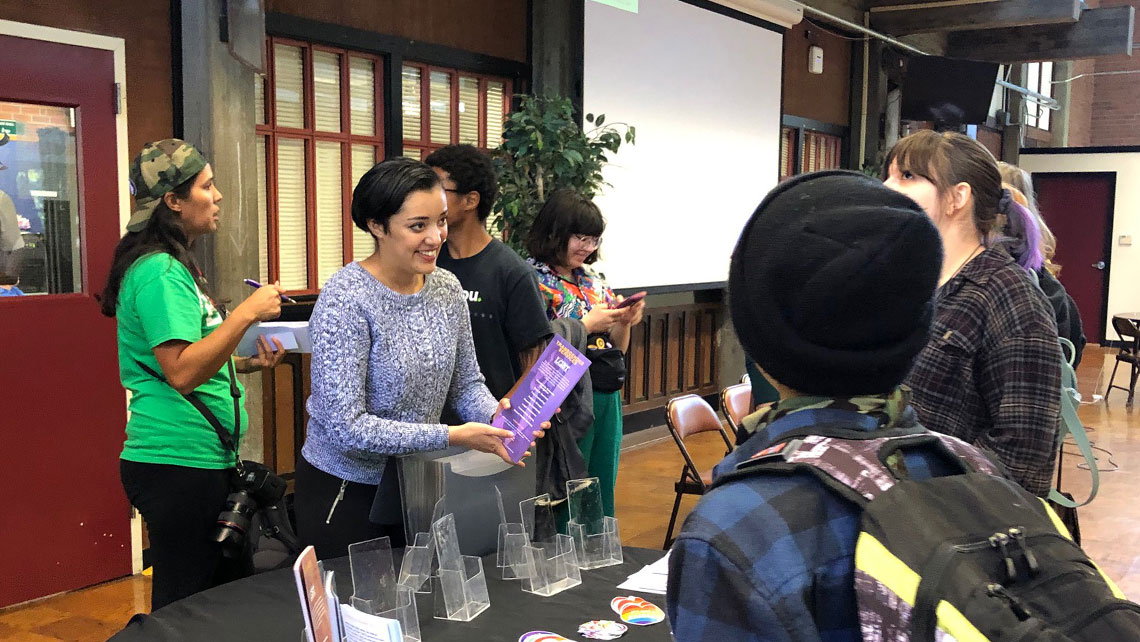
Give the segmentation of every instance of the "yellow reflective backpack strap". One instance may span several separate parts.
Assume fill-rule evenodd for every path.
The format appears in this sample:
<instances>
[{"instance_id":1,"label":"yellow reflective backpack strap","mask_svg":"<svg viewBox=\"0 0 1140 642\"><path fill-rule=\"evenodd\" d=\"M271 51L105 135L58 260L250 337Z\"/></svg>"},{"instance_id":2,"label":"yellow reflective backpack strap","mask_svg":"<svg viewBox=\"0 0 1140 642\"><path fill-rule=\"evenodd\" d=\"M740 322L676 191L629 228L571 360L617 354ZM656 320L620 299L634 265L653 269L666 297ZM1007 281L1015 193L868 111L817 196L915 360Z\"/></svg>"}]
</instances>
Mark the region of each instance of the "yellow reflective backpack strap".
<instances>
[{"instance_id":1,"label":"yellow reflective backpack strap","mask_svg":"<svg viewBox=\"0 0 1140 642\"><path fill-rule=\"evenodd\" d=\"M855 556L855 566L882 584L910 606L914 605L921 577L908 566L894 555L875 537L865 532L860 532L856 543Z\"/></svg>"},{"instance_id":2,"label":"yellow reflective backpack strap","mask_svg":"<svg viewBox=\"0 0 1140 642\"><path fill-rule=\"evenodd\" d=\"M1048 515L1054 526L1060 534L1071 540L1071 535L1061 520L1047 500L1042 498L1038 498L1043 504ZM1115 597L1119 599L1127 600L1128 598L1118 587L1112 579L1106 575L1099 565L1090 559L1091 562L1108 586Z\"/></svg>"},{"instance_id":3,"label":"yellow reflective backpack strap","mask_svg":"<svg viewBox=\"0 0 1140 642\"><path fill-rule=\"evenodd\" d=\"M1041 501L1050 520L1058 532L1066 538L1072 540L1071 534L1066 527L1063 522L1053 509L1048 500L1038 497L1039 501Z\"/></svg>"},{"instance_id":4,"label":"yellow reflective backpack strap","mask_svg":"<svg viewBox=\"0 0 1140 642\"><path fill-rule=\"evenodd\" d=\"M855 567L880 583L903 601L910 607L914 606L921 577L905 563L893 554L875 537L865 532L860 532L856 543L855 558ZM948 602L940 601L936 609L938 627L958 642L991 642L991 640L979 631L958 609Z\"/></svg>"}]
</instances>

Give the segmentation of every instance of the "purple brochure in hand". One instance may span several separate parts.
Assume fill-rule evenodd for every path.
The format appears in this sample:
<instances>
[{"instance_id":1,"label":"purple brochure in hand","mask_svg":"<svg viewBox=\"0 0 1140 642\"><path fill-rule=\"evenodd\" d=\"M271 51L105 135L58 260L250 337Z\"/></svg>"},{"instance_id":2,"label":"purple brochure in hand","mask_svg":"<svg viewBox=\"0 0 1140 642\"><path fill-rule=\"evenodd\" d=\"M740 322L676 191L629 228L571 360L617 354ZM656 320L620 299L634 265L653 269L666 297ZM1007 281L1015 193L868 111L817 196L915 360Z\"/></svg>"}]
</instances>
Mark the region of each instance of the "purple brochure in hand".
<instances>
[{"instance_id":1,"label":"purple brochure in hand","mask_svg":"<svg viewBox=\"0 0 1140 642\"><path fill-rule=\"evenodd\" d=\"M561 336L556 334L537 361L524 375L509 395L511 406L508 410L501 412L492 422L493 426L511 431L516 434L504 442L512 461L517 463L523 456L533 440L533 434L543 422L549 421L555 412L587 370L591 362L575 349Z\"/></svg>"}]
</instances>

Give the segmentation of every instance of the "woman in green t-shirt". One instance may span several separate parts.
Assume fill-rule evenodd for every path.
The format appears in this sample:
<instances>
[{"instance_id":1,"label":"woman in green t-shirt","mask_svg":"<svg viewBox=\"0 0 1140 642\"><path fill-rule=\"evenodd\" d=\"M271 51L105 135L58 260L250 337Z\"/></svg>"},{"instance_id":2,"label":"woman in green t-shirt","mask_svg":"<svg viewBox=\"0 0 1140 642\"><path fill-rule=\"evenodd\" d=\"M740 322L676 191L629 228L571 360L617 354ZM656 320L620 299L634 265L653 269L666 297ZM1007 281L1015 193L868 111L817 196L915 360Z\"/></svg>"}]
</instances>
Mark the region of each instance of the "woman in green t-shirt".
<instances>
[{"instance_id":1,"label":"woman in green t-shirt","mask_svg":"<svg viewBox=\"0 0 1140 642\"><path fill-rule=\"evenodd\" d=\"M106 288L100 300L104 315L116 318L120 372L123 385L131 392L125 442L120 461L121 477L128 498L146 520L153 563L152 610L222 582L249 574L249 559L224 560L221 545L212 540L217 518L229 492L236 454L224 447L208 420L182 395L191 393L209 409L229 433L246 424L244 409L236 418L228 363L243 334L256 322L275 318L280 315L281 287L274 285L261 287L225 317L205 291L205 281L189 249L198 238L217 231L220 195L211 167L196 148L180 140L170 139L147 144L130 165L131 190L136 202L125 235L116 248ZM285 353L280 341L271 346L261 338L256 358L234 359L237 371L248 372L277 365Z\"/></svg>"}]
</instances>

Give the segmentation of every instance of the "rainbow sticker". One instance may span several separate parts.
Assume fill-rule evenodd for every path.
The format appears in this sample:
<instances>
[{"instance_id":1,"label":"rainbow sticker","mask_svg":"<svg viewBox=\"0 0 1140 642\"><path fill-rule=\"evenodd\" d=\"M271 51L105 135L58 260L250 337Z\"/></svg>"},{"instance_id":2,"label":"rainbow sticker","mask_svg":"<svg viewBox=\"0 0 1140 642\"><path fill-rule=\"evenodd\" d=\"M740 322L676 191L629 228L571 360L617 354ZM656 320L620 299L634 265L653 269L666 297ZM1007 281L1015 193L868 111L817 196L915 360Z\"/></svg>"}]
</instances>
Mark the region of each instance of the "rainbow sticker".
<instances>
[{"instance_id":1,"label":"rainbow sticker","mask_svg":"<svg viewBox=\"0 0 1140 642\"><path fill-rule=\"evenodd\" d=\"M633 596L617 597L611 601L611 608L621 617L622 621L633 625L644 626L655 624L664 620L664 612L657 606L639 597Z\"/></svg>"},{"instance_id":2,"label":"rainbow sticker","mask_svg":"<svg viewBox=\"0 0 1140 642\"><path fill-rule=\"evenodd\" d=\"M558 634L546 631L532 631L522 635L519 639L519 642L572 642L572 641Z\"/></svg>"}]
</instances>

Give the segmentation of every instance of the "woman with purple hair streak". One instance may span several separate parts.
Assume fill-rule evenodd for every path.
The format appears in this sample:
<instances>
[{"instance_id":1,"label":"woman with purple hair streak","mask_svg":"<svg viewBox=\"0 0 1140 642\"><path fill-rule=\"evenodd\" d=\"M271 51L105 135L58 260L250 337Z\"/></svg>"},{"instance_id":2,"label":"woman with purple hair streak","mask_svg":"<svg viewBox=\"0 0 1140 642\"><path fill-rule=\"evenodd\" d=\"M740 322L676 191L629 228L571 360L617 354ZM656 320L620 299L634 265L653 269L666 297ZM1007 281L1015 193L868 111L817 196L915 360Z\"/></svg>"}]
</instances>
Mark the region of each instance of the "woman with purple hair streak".
<instances>
[{"instance_id":1,"label":"woman with purple hair streak","mask_svg":"<svg viewBox=\"0 0 1140 642\"><path fill-rule=\"evenodd\" d=\"M1060 267L1051 263L1052 252L1055 247L1055 239L1042 219L1032 209L1032 202L1018 187L1003 181L1003 187L1011 193L1013 202L1001 228L1006 240L1006 247L1017 263L1037 277L1039 286L1049 300L1054 313L1059 335L1071 341L1075 347L1074 366L1079 364L1087 341L1080 316L1075 302L1055 276ZM1005 165L1021 172L1025 172L1014 166ZM1004 178L1006 171L1003 167L1002 172Z\"/></svg>"},{"instance_id":2,"label":"woman with purple hair streak","mask_svg":"<svg viewBox=\"0 0 1140 642\"><path fill-rule=\"evenodd\" d=\"M885 185L908 196L921 206L939 231L944 251L930 342L919 354L905 382L914 393L914 406L924 426L991 450L1015 480L1032 493L1045 497L1050 489L1056 457L1056 441L1060 420L1061 353L1051 307L1031 275L1010 254L1000 221L1002 217L1025 221L1020 211L1014 211L1012 194L1002 188L1000 172L991 153L975 140L958 133L921 131L898 141L886 158ZM1039 253L1039 236L1027 240ZM1022 253L1039 263L1028 249Z\"/></svg>"}]
</instances>

